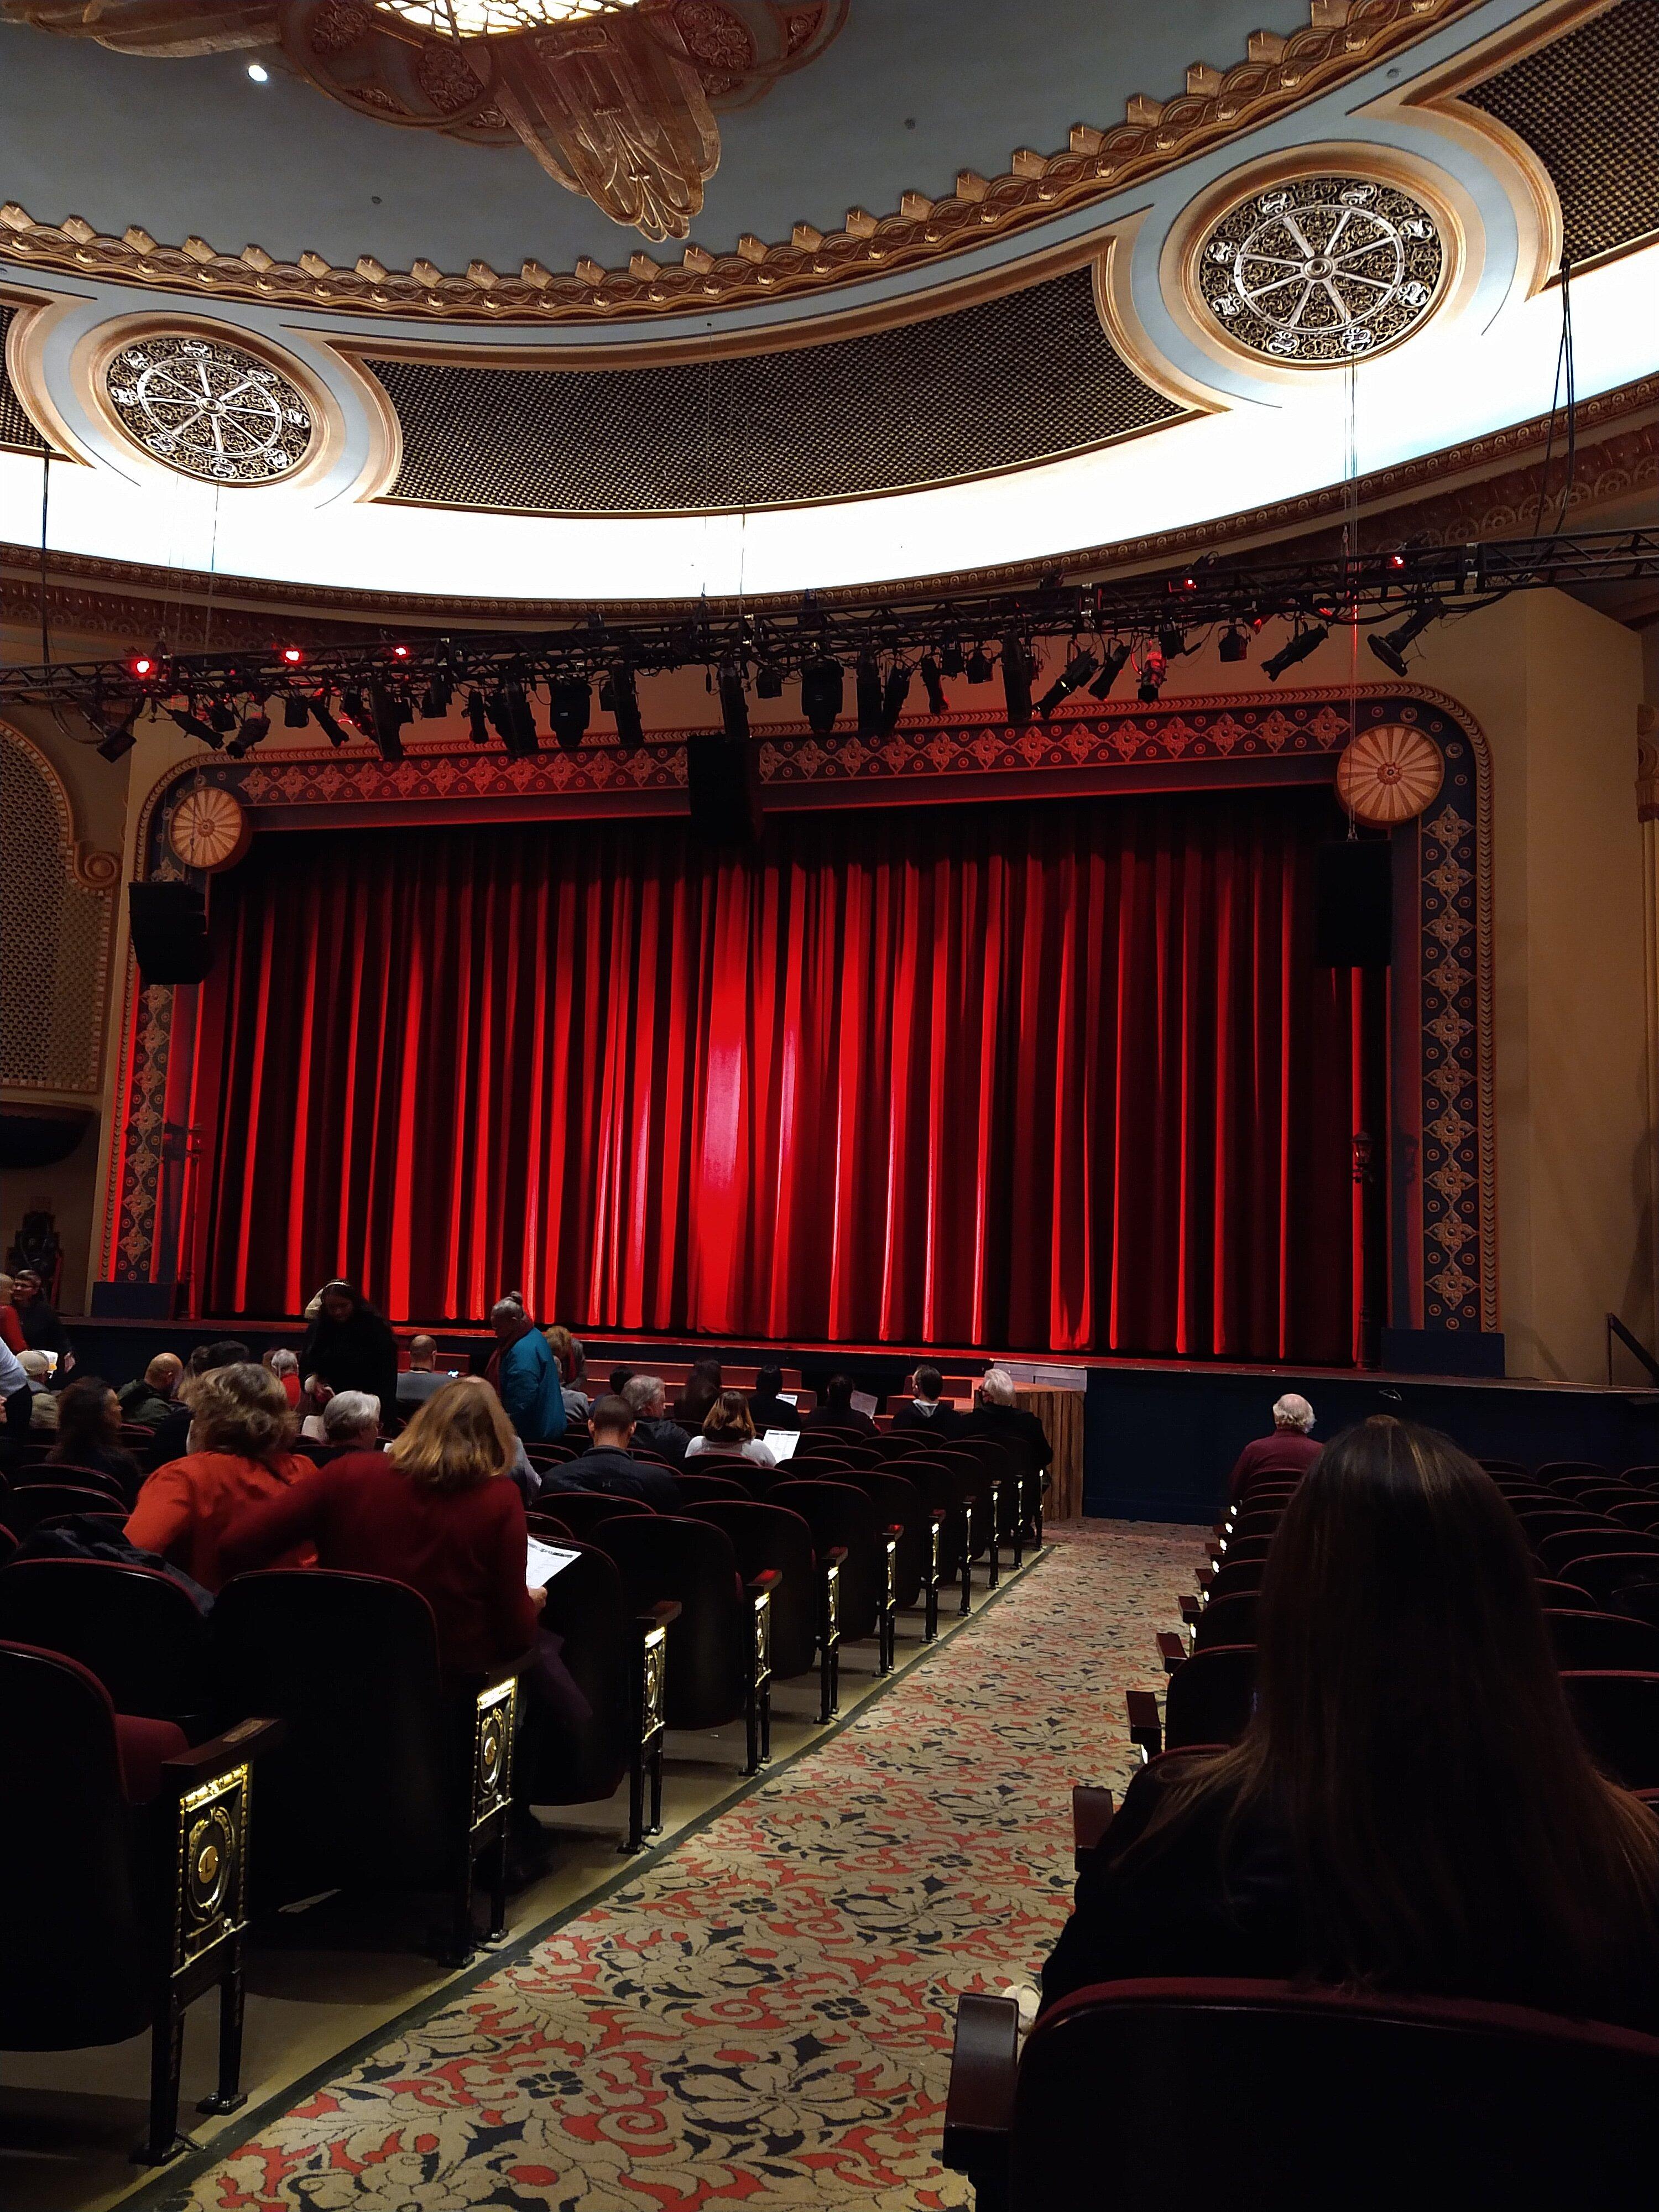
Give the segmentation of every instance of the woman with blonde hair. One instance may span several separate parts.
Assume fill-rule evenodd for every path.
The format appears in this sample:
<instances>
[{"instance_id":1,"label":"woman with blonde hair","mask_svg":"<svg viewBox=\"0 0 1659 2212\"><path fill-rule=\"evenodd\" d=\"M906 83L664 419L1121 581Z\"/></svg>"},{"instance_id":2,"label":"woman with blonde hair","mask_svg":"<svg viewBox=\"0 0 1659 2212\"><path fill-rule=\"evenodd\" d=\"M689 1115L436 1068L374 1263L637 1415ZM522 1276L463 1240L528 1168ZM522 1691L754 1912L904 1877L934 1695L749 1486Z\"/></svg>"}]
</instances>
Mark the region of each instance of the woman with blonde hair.
<instances>
[{"instance_id":1,"label":"woman with blonde hair","mask_svg":"<svg viewBox=\"0 0 1659 2212\"><path fill-rule=\"evenodd\" d=\"M308 1472L308 1462L290 1450L296 1425L280 1382L260 1365L247 1361L215 1369L198 1377L191 1389L187 1454L158 1468L143 1484L125 1529L134 1546L161 1553L210 1590L216 1592L229 1571L220 1556L226 1532L256 1502L281 1496ZM300 1549L285 1564L308 1564L309 1550Z\"/></svg>"},{"instance_id":2,"label":"woman with blonde hair","mask_svg":"<svg viewBox=\"0 0 1659 2212\"><path fill-rule=\"evenodd\" d=\"M778 1464L769 1447L757 1437L747 1397L740 1389L722 1389L708 1410L699 1433L692 1437L687 1447L687 1462L696 1455L742 1457L757 1465L769 1468Z\"/></svg>"},{"instance_id":3,"label":"woman with blonde hair","mask_svg":"<svg viewBox=\"0 0 1659 2212\"><path fill-rule=\"evenodd\" d=\"M318 1565L376 1576L406 1583L428 1599L436 1622L441 1662L447 1673L480 1673L514 1661L532 1645L544 1590L526 1588L526 1528L521 1497L510 1476L518 1440L493 1388L469 1376L447 1383L422 1405L387 1449L347 1451L247 1511L229 1534L223 1553L230 1573L266 1566L301 1542L313 1547Z\"/></svg>"}]
</instances>

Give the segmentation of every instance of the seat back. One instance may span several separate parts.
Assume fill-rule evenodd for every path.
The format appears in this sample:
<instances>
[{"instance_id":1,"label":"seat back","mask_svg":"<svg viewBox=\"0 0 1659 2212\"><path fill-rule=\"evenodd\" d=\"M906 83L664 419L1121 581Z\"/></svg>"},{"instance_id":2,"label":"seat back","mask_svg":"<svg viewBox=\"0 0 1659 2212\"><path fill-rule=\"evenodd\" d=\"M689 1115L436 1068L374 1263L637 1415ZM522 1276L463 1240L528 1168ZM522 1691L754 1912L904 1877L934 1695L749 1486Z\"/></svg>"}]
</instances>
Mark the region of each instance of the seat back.
<instances>
[{"instance_id":1,"label":"seat back","mask_svg":"<svg viewBox=\"0 0 1659 2212\"><path fill-rule=\"evenodd\" d=\"M1595 1611L1548 1609L1545 1615L1559 1667L1566 1669L1659 1671L1659 1626L1628 1617Z\"/></svg>"},{"instance_id":2,"label":"seat back","mask_svg":"<svg viewBox=\"0 0 1659 2212\"><path fill-rule=\"evenodd\" d=\"M1544 1463L1534 1470L1537 1480L1571 1495L1582 1487L1603 1485L1608 1480L1609 1470L1600 1463L1564 1461Z\"/></svg>"},{"instance_id":3,"label":"seat back","mask_svg":"<svg viewBox=\"0 0 1659 2212\"><path fill-rule=\"evenodd\" d=\"M1399 2204L1428 2190L1441 2203L1590 2204L1650 2187L1650 2118L1659 2094L1659 2039L1510 2007L1352 1995L1269 1983L1158 1980L1122 1983L1076 1992L1037 2021L1020 2058L1014 2112L1012 2205L1017 2212L1099 2203L1109 2154L1112 2202L1194 2203L1240 2207L1327 2204L1337 2173L1365 2206ZM1107 2127L1100 2101L1106 2084L1115 2115L1159 2114L1160 2124Z\"/></svg>"},{"instance_id":4,"label":"seat back","mask_svg":"<svg viewBox=\"0 0 1659 2212\"><path fill-rule=\"evenodd\" d=\"M70 1462L48 1459L41 1470L43 1480L82 1490L105 1492L118 1505L125 1506L127 1494L119 1479L100 1468L85 1466Z\"/></svg>"},{"instance_id":5,"label":"seat back","mask_svg":"<svg viewBox=\"0 0 1659 2212\"><path fill-rule=\"evenodd\" d=\"M1619 1669L1566 1669L1561 1678L1580 1729L1595 1758L1614 1778L1632 1790L1659 1789L1659 1672Z\"/></svg>"},{"instance_id":6,"label":"seat back","mask_svg":"<svg viewBox=\"0 0 1659 2212\"><path fill-rule=\"evenodd\" d=\"M880 1522L870 1498L850 1480L793 1480L777 1483L769 1493L769 1503L797 1512L811 1528L815 1549L820 1555L833 1547L845 1547L848 1555L840 1572L838 1608L842 1643L856 1642L875 1635L882 1595L878 1547Z\"/></svg>"},{"instance_id":7,"label":"seat back","mask_svg":"<svg viewBox=\"0 0 1659 2212\"><path fill-rule=\"evenodd\" d=\"M208 1624L185 1591L167 1576L145 1566L100 1560L40 1559L16 1563L0 1573L0 1639L31 1644L72 1658L98 1678L118 1713L172 1720L192 1732L192 1723L205 1723L212 1701Z\"/></svg>"},{"instance_id":8,"label":"seat back","mask_svg":"<svg viewBox=\"0 0 1659 2212\"><path fill-rule=\"evenodd\" d=\"M744 1604L732 1542L724 1530L704 1520L677 1516L653 1515L611 1519L597 1527L592 1540L617 1562L629 1613L641 1613L662 1601L678 1601L682 1613L667 1628L665 1717L669 1727L700 1730L720 1727L744 1712L749 1656Z\"/></svg>"},{"instance_id":9,"label":"seat back","mask_svg":"<svg viewBox=\"0 0 1659 2212\"><path fill-rule=\"evenodd\" d=\"M125 1520L127 1512L118 1494L106 1488L95 1488L42 1480L15 1486L6 1499L7 1523L21 1538L45 1521L66 1516L88 1514Z\"/></svg>"},{"instance_id":10,"label":"seat back","mask_svg":"<svg viewBox=\"0 0 1659 2212\"><path fill-rule=\"evenodd\" d=\"M532 1803L568 1804L589 1802L611 1796L628 1773L634 1729L629 1673L633 1644L632 1614L617 1564L602 1547L566 1535L558 1540L580 1556L550 1578L540 1627L560 1640L560 1658L588 1705L587 1716L580 1718L569 1699L532 1700L537 1721L520 1742L533 1751L533 1762L523 1780Z\"/></svg>"},{"instance_id":11,"label":"seat back","mask_svg":"<svg viewBox=\"0 0 1659 2212\"><path fill-rule=\"evenodd\" d=\"M886 1468L855 1471L852 1479L872 1502L878 1528L897 1527L901 1532L896 1552L895 1575L896 1604L902 1608L915 1606L918 1601L927 1569L932 1514L921 1489L906 1475Z\"/></svg>"},{"instance_id":12,"label":"seat back","mask_svg":"<svg viewBox=\"0 0 1659 2212\"><path fill-rule=\"evenodd\" d=\"M7 1902L4 1962L0 1967L0 2049L52 2050L116 2042L139 2032L150 2019L149 1946L118 1754L114 1712L106 1692L92 1673L63 1656L9 1642L0 1644L0 1894Z\"/></svg>"},{"instance_id":13,"label":"seat back","mask_svg":"<svg viewBox=\"0 0 1659 2212\"><path fill-rule=\"evenodd\" d=\"M1214 1646L1196 1652L1169 1678L1164 1741L1167 1749L1198 1745L1233 1744L1243 1736L1251 1715L1257 1655L1255 1646Z\"/></svg>"},{"instance_id":14,"label":"seat back","mask_svg":"<svg viewBox=\"0 0 1659 2212\"><path fill-rule=\"evenodd\" d=\"M1590 1557L1576 1559L1565 1571L1566 1576L1589 1591L1595 1605L1606 1610L1622 1611L1630 1609L1616 1602L1617 1593L1634 1583L1659 1580L1659 1553L1645 1545L1643 1549L1602 1552Z\"/></svg>"},{"instance_id":15,"label":"seat back","mask_svg":"<svg viewBox=\"0 0 1659 2212\"><path fill-rule=\"evenodd\" d=\"M1608 1521L1599 1525L1549 1531L1537 1540L1535 1549L1551 1573L1572 1572L1583 1563L1603 1553L1636 1553L1646 1552L1659 1558L1659 1539L1648 1537L1618 1522Z\"/></svg>"},{"instance_id":16,"label":"seat back","mask_svg":"<svg viewBox=\"0 0 1659 2212\"><path fill-rule=\"evenodd\" d=\"M1255 1646L1259 1598L1255 1591L1240 1591L1230 1595L1212 1596L1198 1616L1194 1634L1194 1651L1203 1651L1219 1646Z\"/></svg>"},{"instance_id":17,"label":"seat back","mask_svg":"<svg viewBox=\"0 0 1659 2212\"><path fill-rule=\"evenodd\" d=\"M971 1486L960 1470L929 1456L912 1454L901 1462L903 1479L917 1490L927 1510L943 1510L947 1516L941 1534L941 1581L950 1582L959 1571L961 1562L961 1527L958 1515L964 1498L972 1498Z\"/></svg>"},{"instance_id":18,"label":"seat back","mask_svg":"<svg viewBox=\"0 0 1659 2212\"><path fill-rule=\"evenodd\" d=\"M781 1577L771 1600L771 1661L774 1675L781 1680L806 1673L817 1662L817 1591L812 1531L803 1516L784 1507L746 1498L739 1501L711 1498L690 1509L691 1515L725 1532L732 1545L739 1574L745 1583L763 1571L776 1571Z\"/></svg>"},{"instance_id":19,"label":"seat back","mask_svg":"<svg viewBox=\"0 0 1659 2212\"><path fill-rule=\"evenodd\" d=\"M287 1737L262 1766L259 1780L259 1850L253 1870L262 1897L279 1900L333 1887L434 1887L449 1878L453 1827L451 1814L459 1778L454 1735L441 1686L435 1624L427 1599L404 1584L374 1577L314 1570L262 1571L233 1578L219 1594L213 1615L214 1641L227 1712L278 1717L288 1723Z\"/></svg>"},{"instance_id":20,"label":"seat back","mask_svg":"<svg viewBox=\"0 0 1659 2212\"><path fill-rule=\"evenodd\" d=\"M676 1479L683 1504L688 1506L720 1499L734 1502L743 1502L750 1496L746 1485L729 1475L677 1471Z\"/></svg>"},{"instance_id":21,"label":"seat back","mask_svg":"<svg viewBox=\"0 0 1659 2212\"><path fill-rule=\"evenodd\" d=\"M591 1541L595 1529L604 1522L623 1517L654 1517L654 1510L643 1500L624 1496L614 1497L604 1492L557 1490L543 1492L540 1502L578 1538Z\"/></svg>"}]
</instances>

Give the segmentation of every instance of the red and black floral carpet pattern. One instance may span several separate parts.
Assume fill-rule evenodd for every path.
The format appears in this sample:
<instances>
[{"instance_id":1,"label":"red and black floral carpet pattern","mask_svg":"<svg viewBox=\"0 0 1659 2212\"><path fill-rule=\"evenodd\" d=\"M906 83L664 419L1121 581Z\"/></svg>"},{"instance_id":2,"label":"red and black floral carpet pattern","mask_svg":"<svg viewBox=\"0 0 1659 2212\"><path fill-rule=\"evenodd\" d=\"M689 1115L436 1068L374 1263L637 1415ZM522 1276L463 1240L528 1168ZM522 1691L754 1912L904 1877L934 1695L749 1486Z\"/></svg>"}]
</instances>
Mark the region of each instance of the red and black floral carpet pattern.
<instances>
[{"instance_id":1,"label":"red and black floral carpet pattern","mask_svg":"<svg viewBox=\"0 0 1659 2212\"><path fill-rule=\"evenodd\" d=\"M883 1698L629 1883L408 2033L398 2033L209 2171L178 2203L194 2212L452 2212L490 2206L525 2212L677 2212L769 2204L916 2212L969 2203L966 2184L937 2163L954 2012L958 1994L1032 1980L1067 1912L1072 1886L1069 1785L1079 1778L1121 1784L1132 1771L1122 1692L1159 1684L1153 1639L1200 1559L1196 1529L1095 1522L1059 1535L1049 1553Z\"/></svg>"}]
</instances>

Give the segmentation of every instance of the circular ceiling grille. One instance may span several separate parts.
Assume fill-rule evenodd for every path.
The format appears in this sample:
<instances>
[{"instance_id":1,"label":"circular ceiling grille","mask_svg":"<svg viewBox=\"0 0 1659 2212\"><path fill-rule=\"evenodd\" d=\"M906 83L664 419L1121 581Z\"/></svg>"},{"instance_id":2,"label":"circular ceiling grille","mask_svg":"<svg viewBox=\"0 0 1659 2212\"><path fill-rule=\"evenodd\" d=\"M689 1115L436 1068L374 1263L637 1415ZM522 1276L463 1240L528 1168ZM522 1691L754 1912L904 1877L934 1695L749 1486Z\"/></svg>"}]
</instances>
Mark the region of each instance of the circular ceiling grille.
<instances>
[{"instance_id":1,"label":"circular ceiling grille","mask_svg":"<svg viewBox=\"0 0 1659 2212\"><path fill-rule=\"evenodd\" d=\"M1448 259L1437 220L1421 202L1394 186L1359 177L1325 176L1300 179L1253 194L1234 204L1210 229L1199 255L1199 289L1210 317L1232 343L1255 354L1293 364L1322 366L1362 357L1408 336L1431 309Z\"/></svg>"},{"instance_id":2,"label":"circular ceiling grille","mask_svg":"<svg viewBox=\"0 0 1659 2212\"><path fill-rule=\"evenodd\" d=\"M217 483L254 483L274 481L297 468L310 449L315 429L312 408L301 390L280 372L240 348L190 335L163 334L132 343L112 356L104 374L105 392L111 411L123 432L146 453L182 472Z\"/></svg>"},{"instance_id":3,"label":"circular ceiling grille","mask_svg":"<svg viewBox=\"0 0 1659 2212\"><path fill-rule=\"evenodd\" d=\"M374 0L380 12L393 15L417 27L447 37L491 36L515 33L578 22L594 16L626 11L637 4L637 0Z\"/></svg>"}]
</instances>

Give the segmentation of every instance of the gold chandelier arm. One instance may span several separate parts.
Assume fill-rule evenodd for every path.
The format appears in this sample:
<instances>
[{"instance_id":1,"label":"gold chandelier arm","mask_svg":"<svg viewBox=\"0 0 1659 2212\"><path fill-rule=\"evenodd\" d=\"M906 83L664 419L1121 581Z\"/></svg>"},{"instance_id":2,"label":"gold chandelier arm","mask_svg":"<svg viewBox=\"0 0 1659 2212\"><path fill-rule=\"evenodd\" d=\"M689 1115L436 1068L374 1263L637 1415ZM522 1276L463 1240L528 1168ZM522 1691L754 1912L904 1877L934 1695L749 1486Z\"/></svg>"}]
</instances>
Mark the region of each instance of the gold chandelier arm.
<instances>
[{"instance_id":1,"label":"gold chandelier arm","mask_svg":"<svg viewBox=\"0 0 1659 2212\"><path fill-rule=\"evenodd\" d=\"M173 58L275 45L279 38L278 0L0 0L0 17L62 36L86 38L114 51L141 56Z\"/></svg>"}]
</instances>

